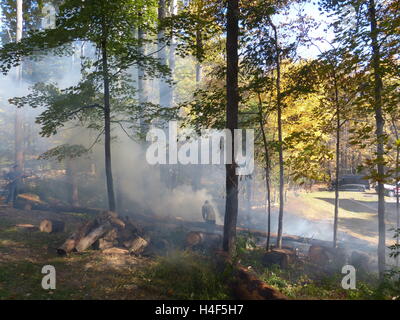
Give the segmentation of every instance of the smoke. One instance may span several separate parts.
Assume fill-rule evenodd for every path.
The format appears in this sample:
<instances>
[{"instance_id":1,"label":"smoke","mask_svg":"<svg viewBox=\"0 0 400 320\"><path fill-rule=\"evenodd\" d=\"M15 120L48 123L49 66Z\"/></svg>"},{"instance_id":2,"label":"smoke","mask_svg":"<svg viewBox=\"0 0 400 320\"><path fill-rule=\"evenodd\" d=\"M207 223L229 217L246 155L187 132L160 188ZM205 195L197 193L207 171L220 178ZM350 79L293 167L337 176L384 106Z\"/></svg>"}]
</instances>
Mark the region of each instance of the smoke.
<instances>
[{"instance_id":1,"label":"smoke","mask_svg":"<svg viewBox=\"0 0 400 320\"><path fill-rule=\"evenodd\" d=\"M194 221L202 221L201 208L206 200L210 200L218 213L217 206L210 191L205 188L196 190L190 181L183 184L179 183L173 188L168 185L168 181L162 180L162 171L171 173L171 170L175 170L174 174L178 176L177 179L184 174L186 178L190 178L196 173L187 170L183 173L182 166L160 165L149 165L145 158L146 148L138 143L121 134L118 140L113 143L113 170L115 178L117 191L121 193L126 200L140 204L143 208L148 209L157 215L174 217ZM223 224L219 214L217 214L217 224Z\"/></svg>"},{"instance_id":2,"label":"smoke","mask_svg":"<svg viewBox=\"0 0 400 320\"><path fill-rule=\"evenodd\" d=\"M223 216L225 208L225 169L223 165L209 165L205 167L200 165L149 165L146 160L146 145L130 140L119 128L114 128L112 135L118 137L112 141L112 155L115 190L120 202L120 208L134 213L139 210L145 213L149 211L157 215L184 219L194 221L202 221L201 208L205 201L209 200L217 212L217 224L223 224ZM86 46L86 52L79 52L71 57L61 57L46 56L41 64L42 72L46 72L46 64L52 63L64 66L61 73L54 72L49 75L45 82L57 82L58 86L62 88L77 84L80 79L81 55L90 56L93 50L90 46ZM298 217L294 211L285 209L284 222L284 233L317 238L324 240L331 240L332 223L327 221L317 222ZM67 123L57 136L48 139L37 137L40 141L39 146L36 151L36 155L46 151L52 147L66 143L75 144L81 144L87 147L91 146L99 133L94 130L75 127L73 123ZM16 108L8 104L8 99L17 96L23 96L29 93L29 87L34 83L23 80L17 83L15 79L15 71L11 70L10 74L6 77L0 77L0 87L1 107L4 111L0 117L7 113L7 131L13 130L12 115ZM194 85L194 61L190 59L185 60L177 57L177 68L189 72L178 72L176 76L175 95L175 101L189 98L188 93L193 91ZM239 221L243 221L243 225L265 231L267 225L265 208L249 211L245 199L240 196L239 207ZM102 197L105 197L104 157L104 147L101 140L91 153L92 161L97 164L97 171L101 173L97 183L101 185ZM44 110L39 108L35 109L24 107L25 122L37 130L31 136L37 135L40 128L34 123L35 117ZM149 92L148 100L157 103L159 94L158 79L148 80ZM163 177L163 173L175 170L177 182L172 188ZM274 208L272 215L272 232L276 231L278 211ZM253 178L260 183L252 188L260 188L259 192L265 194L265 190L261 187L263 183L260 175ZM200 183L193 182L200 175L206 182ZM9 151L13 153L12 137L11 133ZM132 67L132 76L137 75L137 70ZM243 188L245 182L241 181L239 189ZM262 172L259 167L254 172ZM77 44L77 48L85 48Z\"/></svg>"}]
</instances>

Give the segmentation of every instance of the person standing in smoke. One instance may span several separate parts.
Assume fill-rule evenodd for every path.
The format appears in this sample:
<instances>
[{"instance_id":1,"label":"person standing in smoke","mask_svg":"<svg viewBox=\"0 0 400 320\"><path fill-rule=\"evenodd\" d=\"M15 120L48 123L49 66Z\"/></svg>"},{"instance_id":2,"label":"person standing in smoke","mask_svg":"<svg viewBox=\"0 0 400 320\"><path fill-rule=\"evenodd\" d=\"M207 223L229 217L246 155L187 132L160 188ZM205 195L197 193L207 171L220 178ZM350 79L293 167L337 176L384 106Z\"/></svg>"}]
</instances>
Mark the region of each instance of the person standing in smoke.
<instances>
[{"instance_id":1,"label":"person standing in smoke","mask_svg":"<svg viewBox=\"0 0 400 320\"><path fill-rule=\"evenodd\" d=\"M216 218L215 211L213 207L209 202L210 201L206 200L202 207L202 214L203 218L205 221L206 222L208 231L213 232L216 222Z\"/></svg>"},{"instance_id":2,"label":"person standing in smoke","mask_svg":"<svg viewBox=\"0 0 400 320\"><path fill-rule=\"evenodd\" d=\"M14 203L18 194L18 192L19 182L22 176L22 174L18 167L18 165L13 165L12 170L5 175L5 179L6 179L8 183L7 187L8 191L8 195L6 201L7 204L11 202Z\"/></svg>"}]
</instances>

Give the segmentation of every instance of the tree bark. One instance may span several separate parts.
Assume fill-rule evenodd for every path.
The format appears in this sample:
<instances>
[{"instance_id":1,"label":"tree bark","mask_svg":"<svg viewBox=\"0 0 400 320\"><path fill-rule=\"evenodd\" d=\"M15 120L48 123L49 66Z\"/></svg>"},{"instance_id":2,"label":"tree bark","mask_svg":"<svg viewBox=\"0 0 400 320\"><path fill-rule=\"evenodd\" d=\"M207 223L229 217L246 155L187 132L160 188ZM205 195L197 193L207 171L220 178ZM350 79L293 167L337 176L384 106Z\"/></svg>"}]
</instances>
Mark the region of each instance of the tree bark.
<instances>
[{"instance_id":1,"label":"tree bark","mask_svg":"<svg viewBox=\"0 0 400 320\"><path fill-rule=\"evenodd\" d=\"M128 241L127 240L124 244L127 249L128 247L129 252L132 254L139 254L143 252L144 250L149 244L148 240L145 239L139 236L138 237L132 240Z\"/></svg>"},{"instance_id":2,"label":"tree bark","mask_svg":"<svg viewBox=\"0 0 400 320\"><path fill-rule=\"evenodd\" d=\"M97 241L100 237L107 233L111 229L111 225L108 223L104 223L106 224L101 225L93 230L88 234L80 239L75 248L77 250L76 251L80 252L84 251Z\"/></svg>"},{"instance_id":3,"label":"tree bark","mask_svg":"<svg viewBox=\"0 0 400 320\"><path fill-rule=\"evenodd\" d=\"M267 208L267 233L266 250L269 251L270 249L270 245L271 223L271 208L270 185L270 161L268 145L267 139L265 131L264 126L261 95L258 93L259 107L259 118L260 126L262 134L264 148L265 158L265 170L266 186Z\"/></svg>"},{"instance_id":4,"label":"tree bark","mask_svg":"<svg viewBox=\"0 0 400 320\"><path fill-rule=\"evenodd\" d=\"M336 75L334 72L334 85L335 95L336 117L336 153L335 184L334 216L333 233L333 247L336 248L337 246L337 235L338 225L339 203L339 176L340 154L340 109L339 102L338 89Z\"/></svg>"},{"instance_id":5,"label":"tree bark","mask_svg":"<svg viewBox=\"0 0 400 320\"><path fill-rule=\"evenodd\" d=\"M24 139L23 116L21 110L17 108L15 115L15 163L18 167L19 172L24 170ZM17 43L21 41L22 37L23 27L23 0L17 0L17 18L16 41ZM18 87L20 87L22 80L22 65L19 65L16 69L16 79Z\"/></svg>"},{"instance_id":6,"label":"tree bark","mask_svg":"<svg viewBox=\"0 0 400 320\"><path fill-rule=\"evenodd\" d=\"M176 44L175 41L174 36L172 36L171 41L169 48L169 67L171 71L172 76L172 80L174 76L176 62L175 59ZM171 107L174 105L174 87L173 85L169 85L168 87L167 85L166 98L166 106ZM176 5L176 0L170 0L170 12L171 16L176 14L177 10Z\"/></svg>"},{"instance_id":7,"label":"tree bark","mask_svg":"<svg viewBox=\"0 0 400 320\"><path fill-rule=\"evenodd\" d=\"M67 239L63 244L63 245L58 248L57 249L57 253L60 255L64 255L73 251L81 238L94 226L96 225L96 221L95 220L91 220L79 227L79 229L70 236Z\"/></svg>"},{"instance_id":8,"label":"tree bark","mask_svg":"<svg viewBox=\"0 0 400 320\"><path fill-rule=\"evenodd\" d=\"M375 0L369 0L370 35L372 52L372 62L371 60L374 76L374 106L376 125L377 149L376 148L377 161L378 185L378 229L379 233L378 248L378 266L380 279L383 279L385 270L386 250L385 208L384 189L384 166L385 162L384 157L384 122L382 106L382 93L383 85L382 81L381 58L380 49L378 41L378 29L376 15L376 7Z\"/></svg>"},{"instance_id":9,"label":"tree bark","mask_svg":"<svg viewBox=\"0 0 400 320\"><path fill-rule=\"evenodd\" d=\"M138 69L138 100L140 105L142 109L143 107L142 114L143 116L144 110L144 105L148 100L148 92L147 83L145 79L145 72L143 67L139 66ZM146 39L146 32L141 24L138 29L138 36L140 44L139 47L139 51L142 55L146 55L146 46L144 42ZM141 115L140 124L140 130L141 138L144 140L147 132L147 126L144 122Z\"/></svg>"},{"instance_id":10,"label":"tree bark","mask_svg":"<svg viewBox=\"0 0 400 320\"><path fill-rule=\"evenodd\" d=\"M282 114L281 79L281 73L280 50L278 40L278 35L276 27L273 23L269 17L269 22L274 32L275 52L276 56L275 59L277 75L276 80L277 111L278 133L278 142L279 164L279 208L277 240L276 244L278 249L282 247L283 220L284 206L284 171L283 148L282 125Z\"/></svg>"},{"instance_id":11,"label":"tree bark","mask_svg":"<svg viewBox=\"0 0 400 320\"><path fill-rule=\"evenodd\" d=\"M165 33L161 27L158 33L158 58L162 64L167 65L167 59L165 42L163 40ZM168 85L163 78L159 78L159 104L164 107L168 106L166 102L166 96L168 89ZM166 18L166 0L158 0L158 19L161 23L161 21Z\"/></svg>"},{"instance_id":12,"label":"tree bark","mask_svg":"<svg viewBox=\"0 0 400 320\"><path fill-rule=\"evenodd\" d=\"M224 225L223 250L227 252L231 255L235 253L236 229L238 206L238 177L236 174L236 167L234 149L234 129L238 129L238 106L239 102L238 83L238 46L239 24L239 0L230 0L227 6L227 38L226 42L227 58L227 74L226 78L227 90L227 102L226 117L227 129L231 130L232 138L232 145L227 147L232 147L232 164L226 164L226 203Z\"/></svg>"},{"instance_id":13,"label":"tree bark","mask_svg":"<svg viewBox=\"0 0 400 320\"><path fill-rule=\"evenodd\" d=\"M114 188L113 181L112 167L111 150L111 120L110 97L109 80L107 48L107 41L106 28L107 27L103 26L103 35L104 39L101 46L102 56L103 79L104 91L104 110L105 142L105 167L107 184L108 204L110 211L115 211L116 209Z\"/></svg>"},{"instance_id":14,"label":"tree bark","mask_svg":"<svg viewBox=\"0 0 400 320\"><path fill-rule=\"evenodd\" d=\"M400 148L399 141L400 143L400 138L395 119L392 116L392 123L393 129L396 139L396 152L395 173L395 183L396 187L395 191L396 201L396 229L399 230L400 228L400 196L398 193L398 186L400 178L399 176L400 164ZM398 267L399 265L400 255L397 255L396 260L396 266ZM400 242L400 240L398 236L396 239L396 245L399 246Z\"/></svg>"},{"instance_id":15,"label":"tree bark","mask_svg":"<svg viewBox=\"0 0 400 320\"><path fill-rule=\"evenodd\" d=\"M79 198L78 183L77 178L76 165L72 159L67 159L67 176L69 188L70 189L69 200L71 206L74 207L79 207Z\"/></svg>"}]
</instances>

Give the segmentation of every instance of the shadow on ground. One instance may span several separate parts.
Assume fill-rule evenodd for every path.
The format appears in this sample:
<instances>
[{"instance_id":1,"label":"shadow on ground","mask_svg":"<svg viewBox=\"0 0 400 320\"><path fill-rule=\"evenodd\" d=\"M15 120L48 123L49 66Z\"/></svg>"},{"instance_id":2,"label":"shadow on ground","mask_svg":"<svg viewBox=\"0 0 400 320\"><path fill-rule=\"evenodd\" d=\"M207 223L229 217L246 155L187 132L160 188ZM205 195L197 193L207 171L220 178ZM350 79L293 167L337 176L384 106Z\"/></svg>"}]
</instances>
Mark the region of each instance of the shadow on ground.
<instances>
[{"instance_id":1,"label":"shadow on ground","mask_svg":"<svg viewBox=\"0 0 400 320\"><path fill-rule=\"evenodd\" d=\"M339 207L344 210L356 213L376 213L376 210L371 207L371 203L370 201L366 201L358 200L357 201L349 199L340 199L339 203ZM330 198L325 198L317 197L316 199L325 201L333 205L334 205L334 199Z\"/></svg>"}]
</instances>

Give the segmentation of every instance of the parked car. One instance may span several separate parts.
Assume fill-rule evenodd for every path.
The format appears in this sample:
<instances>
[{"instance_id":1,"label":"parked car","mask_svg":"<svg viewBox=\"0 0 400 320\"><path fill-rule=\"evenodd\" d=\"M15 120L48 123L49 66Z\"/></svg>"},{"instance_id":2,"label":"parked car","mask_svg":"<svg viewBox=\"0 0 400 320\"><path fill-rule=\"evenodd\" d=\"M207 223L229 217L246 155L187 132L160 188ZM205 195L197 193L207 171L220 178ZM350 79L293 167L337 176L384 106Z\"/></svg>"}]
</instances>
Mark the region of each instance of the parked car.
<instances>
[{"instance_id":1,"label":"parked car","mask_svg":"<svg viewBox=\"0 0 400 320\"><path fill-rule=\"evenodd\" d=\"M366 189L365 185L359 184L343 184L345 185L340 185L339 188L340 191L354 191L365 192L366 190Z\"/></svg>"},{"instance_id":2,"label":"parked car","mask_svg":"<svg viewBox=\"0 0 400 320\"><path fill-rule=\"evenodd\" d=\"M396 185L386 184L384 184L385 195L391 197L399 196L400 194L400 183L398 183L396 188ZM377 193L378 191L378 187L376 184L375 189Z\"/></svg>"},{"instance_id":3,"label":"parked car","mask_svg":"<svg viewBox=\"0 0 400 320\"><path fill-rule=\"evenodd\" d=\"M362 175L344 175L339 177L339 190L345 190L349 191L352 190L357 191L361 191L370 190L370 184L368 179L367 179ZM330 188L332 190L336 189L335 188L335 181L333 181Z\"/></svg>"}]
</instances>

